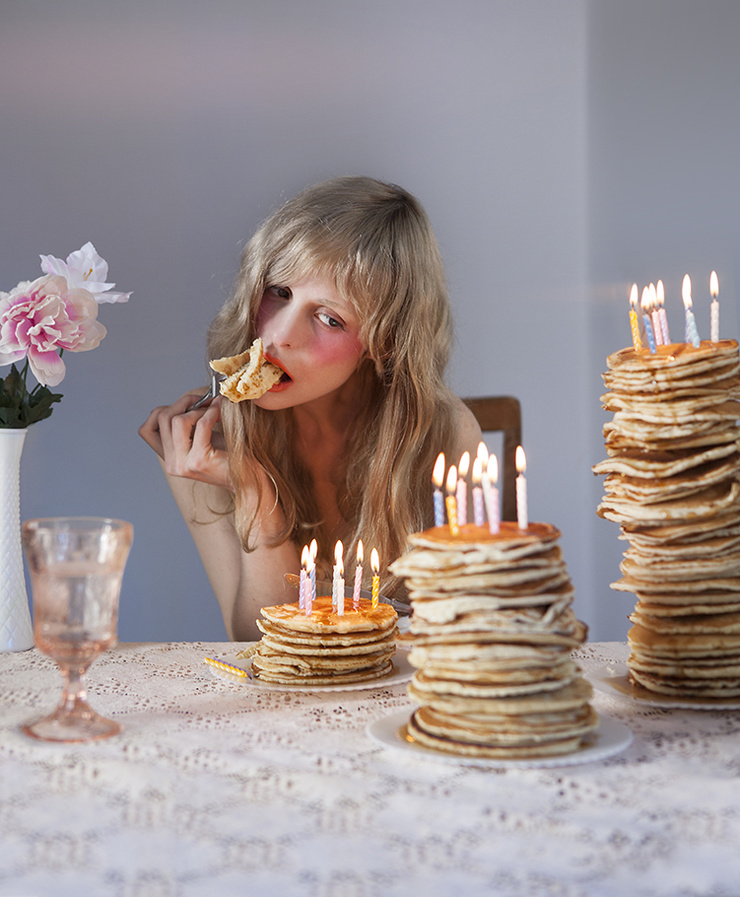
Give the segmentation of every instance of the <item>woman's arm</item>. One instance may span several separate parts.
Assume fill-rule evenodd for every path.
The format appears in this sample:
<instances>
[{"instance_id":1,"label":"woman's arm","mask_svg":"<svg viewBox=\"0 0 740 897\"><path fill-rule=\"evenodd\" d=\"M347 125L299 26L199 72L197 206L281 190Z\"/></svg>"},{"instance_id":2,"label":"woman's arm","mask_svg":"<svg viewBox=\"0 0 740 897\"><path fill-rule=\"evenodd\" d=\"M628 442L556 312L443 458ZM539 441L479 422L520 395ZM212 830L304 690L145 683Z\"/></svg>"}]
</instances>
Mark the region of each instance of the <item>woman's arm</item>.
<instances>
[{"instance_id":1,"label":"woman's arm","mask_svg":"<svg viewBox=\"0 0 740 897\"><path fill-rule=\"evenodd\" d=\"M233 500L226 453L214 428L220 417L218 399L207 409L187 410L198 394L188 393L169 406L154 409L138 432L158 454L170 488L191 534L222 612L228 638L239 640L252 640L261 636L255 622L261 606L292 600L293 596L284 583L284 572L298 572L299 560L295 546L288 542L273 548L267 543L282 523L279 509L266 500L251 535L255 550L248 553L244 551L234 525Z\"/></svg>"}]
</instances>

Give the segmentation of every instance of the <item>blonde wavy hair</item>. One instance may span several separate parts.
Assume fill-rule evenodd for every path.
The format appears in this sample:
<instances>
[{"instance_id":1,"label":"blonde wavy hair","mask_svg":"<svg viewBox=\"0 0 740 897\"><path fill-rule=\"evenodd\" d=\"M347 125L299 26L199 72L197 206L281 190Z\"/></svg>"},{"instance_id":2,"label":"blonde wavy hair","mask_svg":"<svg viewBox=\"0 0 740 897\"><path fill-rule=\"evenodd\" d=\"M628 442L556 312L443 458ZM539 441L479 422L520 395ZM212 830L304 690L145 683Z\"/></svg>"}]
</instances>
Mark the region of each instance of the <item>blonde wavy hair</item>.
<instances>
[{"instance_id":1,"label":"blonde wavy hair","mask_svg":"<svg viewBox=\"0 0 740 897\"><path fill-rule=\"evenodd\" d=\"M381 583L387 594L397 586L385 567L405 551L407 535L432 523L431 472L438 452L449 448L453 438L456 400L443 381L452 338L451 311L442 263L429 219L418 201L403 188L366 177L343 177L311 186L281 207L262 224L244 250L233 293L211 323L208 341L209 358L242 353L253 342L259 305L267 286L284 285L310 275L327 277L357 313L366 354L359 369L364 399L348 435L338 503L349 533L345 548L346 565L355 558L358 539L363 539L368 572L370 548L377 547L382 562ZM312 481L296 450L293 410L267 411L249 402L222 404L222 419L235 493L235 523L245 551L251 550L250 534L260 509L277 501L286 523L276 542L292 539L298 547L317 538L320 569L328 570L333 555L313 491ZM264 472L275 487L275 495L263 495Z\"/></svg>"}]
</instances>

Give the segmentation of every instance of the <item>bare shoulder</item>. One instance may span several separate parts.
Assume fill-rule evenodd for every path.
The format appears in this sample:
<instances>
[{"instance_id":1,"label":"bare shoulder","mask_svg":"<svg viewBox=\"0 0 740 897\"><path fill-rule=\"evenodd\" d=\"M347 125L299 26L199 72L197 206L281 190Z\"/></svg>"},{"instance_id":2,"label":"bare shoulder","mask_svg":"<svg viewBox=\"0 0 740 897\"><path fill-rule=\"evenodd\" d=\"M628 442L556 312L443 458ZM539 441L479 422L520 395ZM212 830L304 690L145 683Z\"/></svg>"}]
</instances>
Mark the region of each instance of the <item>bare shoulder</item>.
<instances>
[{"instance_id":1,"label":"bare shoulder","mask_svg":"<svg viewBox=\"0 0 740 897\"><path fill-rule=\"evenodd\" d=\"M482 439L481 429L474 415L461 399L456 398L454 408L455 442L455 451L454 456L459 456L466 450L470 452L471 457L475 457L478 445Z\"/></svg>"}]
</instances>

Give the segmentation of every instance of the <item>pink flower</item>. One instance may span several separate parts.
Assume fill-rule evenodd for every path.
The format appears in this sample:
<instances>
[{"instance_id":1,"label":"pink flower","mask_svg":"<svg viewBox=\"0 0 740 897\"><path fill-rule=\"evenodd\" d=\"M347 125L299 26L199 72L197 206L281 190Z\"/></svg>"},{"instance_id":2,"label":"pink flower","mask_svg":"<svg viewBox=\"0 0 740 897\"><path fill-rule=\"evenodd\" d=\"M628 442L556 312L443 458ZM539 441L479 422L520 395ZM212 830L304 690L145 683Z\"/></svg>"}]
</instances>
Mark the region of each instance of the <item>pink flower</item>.
<instances>
[{"instance_id":1,"label":"pink flower","mask_svg":"<svg viewBox=\"0 0 740 897\"><path fill-rule=\"evenodd\" d=\"M56 386L65 377L66 368L58 350L78 352L96 348L107 332L105 327L97 321L98 306L91 292L81 288L70 288L63 276L48 275L31 282L20 283L10 294L0 294L0 365L10 364L27 357L32 371L38 382L45 386Z\"/></svg>"}]
</instances>

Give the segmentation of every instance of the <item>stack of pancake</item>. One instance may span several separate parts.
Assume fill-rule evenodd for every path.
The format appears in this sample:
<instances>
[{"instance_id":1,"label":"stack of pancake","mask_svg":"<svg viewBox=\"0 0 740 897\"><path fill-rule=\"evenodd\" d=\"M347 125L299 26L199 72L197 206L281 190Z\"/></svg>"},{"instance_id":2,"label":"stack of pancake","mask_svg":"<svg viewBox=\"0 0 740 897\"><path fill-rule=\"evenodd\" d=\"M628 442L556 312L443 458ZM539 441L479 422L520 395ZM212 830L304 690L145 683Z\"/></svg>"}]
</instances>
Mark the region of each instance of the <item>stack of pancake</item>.
<instances>
[{"instance_id":1,"label":"stack of pancake","mask_svg":"<svg viewBox=\"0 0 740 897\"><path fill-rule=\"evenodd\" d=\"M320 596L314 601L311 614L307 614L297 603L263 607L257 624L263 635L252 655L252 672L255 677L266 682L287 685L338 685L380 678L393 672L392 656L396 652L397 614L391 606L381 603L374 609L370 600L361 597L357 611L349 609L341 616L332 609L332 597Z\"/></svg>"},{"instance_id":2,"label":"stack of pancake","mask_svg":"<svg viewBox=\"0 0 740 897\"><path fill-rule=\"evenodd\" d=\"M558 543L560 532L553 526L533 522L525 532L512 523L503 521L498 535L491 535L486 528L465 524L455 537L443 526L410 536L411 551L391 565L392 572L405 578L413 610L409 634L413 646L408 659L417 669L409 686L409 694L420 706L413 713L407 727L410 736L423 745L451 754L504 760L548 757L575 751L599 720L589 702L592 691L569 653L586 639L586 628L572 612L573 589Z\"/></svg>"},{"instance_id":3,"label":"stack of pancake","mask_svg":"<svg viewBox=\"0 0 740 897\"><path fill-rule=\"evenodd\" d=\"M603 429L608 458L593 467L595 473L604 475L605 495L597 513L621 525L620 537L630 543L620 567L623 576L611 587L634 593L637 599L628 636L631 652L628 663L632 680L652 692L686 698L730 698L740 695L740 461L738 419L740 415L740 361L737 342L724 339L718 343L705 341L697 348L687 344L660 346L654 355L647 350L624 349L609 356L604 381L609 391L601 398L606 409L615 413Z\"/></svg>"}]
</instances>

